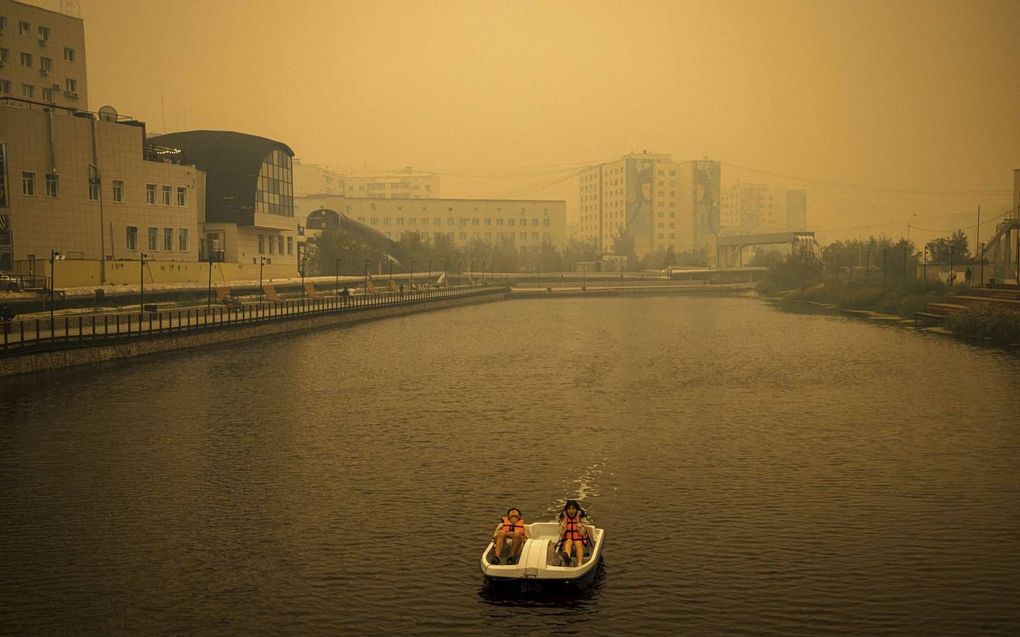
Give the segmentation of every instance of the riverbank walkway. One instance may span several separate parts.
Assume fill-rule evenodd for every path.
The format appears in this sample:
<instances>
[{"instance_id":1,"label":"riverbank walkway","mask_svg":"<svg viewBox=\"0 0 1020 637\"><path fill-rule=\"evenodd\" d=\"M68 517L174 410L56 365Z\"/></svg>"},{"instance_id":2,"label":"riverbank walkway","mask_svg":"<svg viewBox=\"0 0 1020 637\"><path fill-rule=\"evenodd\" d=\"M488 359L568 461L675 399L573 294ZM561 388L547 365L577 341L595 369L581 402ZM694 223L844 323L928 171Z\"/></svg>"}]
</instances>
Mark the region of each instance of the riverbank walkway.
<instances>
[{"instance_id":1,"label":"riverbank walkway","mask_svg":"<svg viewBox=\"0 0 1020 637\"><path fill-rule=\"evenodd\" d=\"M248 302L240 300L230 304L219 304L215 306L178 308L151 312L127 311L80 313L50 318L48 314L38 313L29 318L3 322L0 327L3 332L0 344L0 357L31 353L127 342L189 332L229 328L245 325L297 319L330 314L351 313L382 308L421 304L503 292L509 289L485 285L474 285L444 288L435 288L355 294L348 297L333 295L314 298Z\"/></svg>"}]
</instances>

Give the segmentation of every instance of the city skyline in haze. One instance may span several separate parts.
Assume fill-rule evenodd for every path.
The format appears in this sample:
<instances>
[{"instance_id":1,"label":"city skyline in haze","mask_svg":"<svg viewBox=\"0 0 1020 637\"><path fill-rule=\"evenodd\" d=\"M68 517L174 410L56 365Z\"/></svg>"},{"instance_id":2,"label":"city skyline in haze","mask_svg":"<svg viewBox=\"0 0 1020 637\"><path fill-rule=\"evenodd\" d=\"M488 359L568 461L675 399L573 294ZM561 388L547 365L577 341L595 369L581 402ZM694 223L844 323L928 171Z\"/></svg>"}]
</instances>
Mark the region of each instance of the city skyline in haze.
<instances>
[{"instance_id":1,"label":"city skyline in haze","mask_svg":"<svg viewBox=\"0 0 1020 637\"><path fill-rule=\"evenodd\" d=\"M822 242L861 235L903 236L909 221L915 243L973 224L977 204L984 206L982 233L1011 205L1012 170L1020 165L1020 82L1015 81L1020 48L1009 29L1020 21L1020 6L1010 2L926 3L620 3L364 2L129 2L125 0L80 0L88 50L90 104L108 104L147 122L151 131L199 129L238 130L284 141L307 163L389 170L410 166L441 175L445 196L566 198L570 220L577 217L577 174L587 166L646 149L682 160L709 157L723 162L723 183L754 182L808 190L808 221ZM57 10L59 3L40 0L37 5Z\"/></svg>"}]
</instances>

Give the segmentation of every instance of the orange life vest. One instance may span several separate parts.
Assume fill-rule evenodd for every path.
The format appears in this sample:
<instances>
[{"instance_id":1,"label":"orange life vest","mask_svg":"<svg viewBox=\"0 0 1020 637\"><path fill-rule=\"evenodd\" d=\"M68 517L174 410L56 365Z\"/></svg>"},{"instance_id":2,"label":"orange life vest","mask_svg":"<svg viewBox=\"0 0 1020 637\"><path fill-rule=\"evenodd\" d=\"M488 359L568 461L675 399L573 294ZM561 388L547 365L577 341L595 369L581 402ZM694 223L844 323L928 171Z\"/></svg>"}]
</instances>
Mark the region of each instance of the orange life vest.
<instances>
[{"instance_id":1,"label":"orange life vest","mask_svg":"<svg viewBox=\"0 0 1020 637\"><path fill-rule=\"evenodd\" d=\"M564 525L562 531L562 539L567 540L584 540L585 536L581 530L581 519L580 515L574 518L564 515L563 520Z\"/></svg>"},{"instance_id":2,"label":"orange life vest","mask_svg":"<svg viewBox=\"0 0 1020 637\"><path fill-rule=\"evenodd\" d=\"M508 517L502 517L502 530L508 534L517 533L524 534L525 530L525 521L519 517L516 523L511 522Z\"/></svg>"}]
</instances>

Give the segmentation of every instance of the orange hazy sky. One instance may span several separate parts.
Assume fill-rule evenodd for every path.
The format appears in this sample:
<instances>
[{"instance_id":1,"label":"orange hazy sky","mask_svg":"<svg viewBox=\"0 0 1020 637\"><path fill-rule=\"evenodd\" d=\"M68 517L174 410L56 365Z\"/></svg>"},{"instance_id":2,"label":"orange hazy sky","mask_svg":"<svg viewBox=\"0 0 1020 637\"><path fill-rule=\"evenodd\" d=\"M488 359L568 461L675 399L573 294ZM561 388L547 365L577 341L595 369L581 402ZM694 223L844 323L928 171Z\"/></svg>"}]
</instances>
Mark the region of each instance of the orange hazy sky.
<instances>
[{"instance_id":1,"label":"orange hazy sky","mask_svg":"<svg viewBox=\"0 0 1020 637\"><path fill-rule=\"evenodd\" d=\"M90 106L114 104L120 112L146 120L151 131L204 128L240 130L285 141L304 162L385 170L409 165L441 174L444 196L565 197L573 210L576 187L572 175L582 166L644 149L686 159L706 156L724 161L724 181L757 181L809 189L809 222L827 239L873 233L899 237L912 219L916 240L973 222L973 208L982 203L988 219L1010 207L1013 168L1020 167L1020 2L870 2L598 2L409 2L305 0L79 0L86 27ZM57 9L57 0L38 0L39 5Z\"/></svg>"}]
</instances>

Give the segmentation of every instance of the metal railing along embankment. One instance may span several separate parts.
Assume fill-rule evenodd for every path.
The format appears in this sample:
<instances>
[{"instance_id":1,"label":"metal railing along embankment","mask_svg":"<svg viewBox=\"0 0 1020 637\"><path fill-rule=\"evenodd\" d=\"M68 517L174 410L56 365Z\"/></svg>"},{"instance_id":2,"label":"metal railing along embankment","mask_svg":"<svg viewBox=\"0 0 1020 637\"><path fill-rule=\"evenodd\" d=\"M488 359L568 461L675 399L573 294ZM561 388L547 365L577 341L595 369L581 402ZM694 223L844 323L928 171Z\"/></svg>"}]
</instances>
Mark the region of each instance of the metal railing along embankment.
<instances>
[{"instance_id":1,"label":"metal railing along embankment","mask_svg":"<svg viewBox=\"0 0 1020 637\"><path fill-rule=\"evenodd\" d=\"M49 317L3 322L0 327L3 333L0 356L102 345L208 330L342 313L354 313L372 309L430 303L443 300L495 294L507 288L486 286L447 288L359 294L348 297L334 296L300 300L289 300L162 311L56 317L51 323Z\"/></svg>"}]
</instances>

